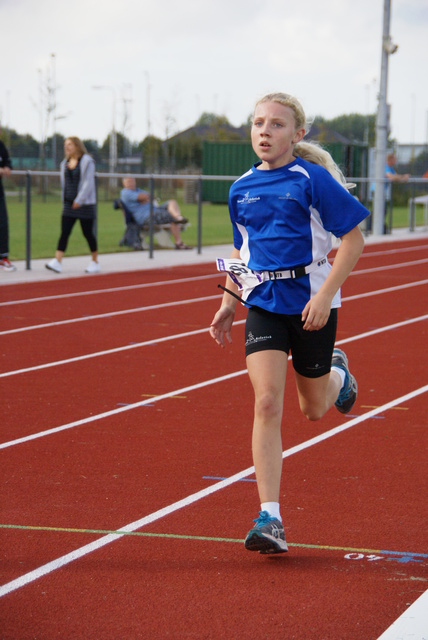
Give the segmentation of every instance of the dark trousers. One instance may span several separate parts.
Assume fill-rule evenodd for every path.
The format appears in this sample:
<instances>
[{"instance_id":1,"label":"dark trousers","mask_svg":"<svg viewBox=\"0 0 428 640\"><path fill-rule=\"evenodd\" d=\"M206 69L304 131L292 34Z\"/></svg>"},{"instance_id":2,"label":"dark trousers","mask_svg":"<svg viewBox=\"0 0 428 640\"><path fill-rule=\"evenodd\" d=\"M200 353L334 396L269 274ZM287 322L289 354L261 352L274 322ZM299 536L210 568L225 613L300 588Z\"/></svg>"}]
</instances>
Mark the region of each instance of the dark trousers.
<instances>
[{"instance_id":1,"label":"dark trousers","mask_svg":"<svg viewBox=\"0 0 428 640\"><path fill-rule=\"evenodd\" d=\"M68 241L75 223L79 220L83 234L87 241L91 252L97 252L97 240L94 234L94 218L76 218L69 216L62 216L61 229L61 235L58 242L57 249L59 251L65 252L68 244Z\"/></svg>"},{"instance_id":2,"label":"dark trousers","mask_svg":"<svg viewBox=\"0 0 428 640\"><path fill-rule=\"evenodd\" d=\"M5 199L3 195L4 194L0 194L0 258L7 258L9 253L9 237L8 216Z\"/></svg>"}]
</instances>

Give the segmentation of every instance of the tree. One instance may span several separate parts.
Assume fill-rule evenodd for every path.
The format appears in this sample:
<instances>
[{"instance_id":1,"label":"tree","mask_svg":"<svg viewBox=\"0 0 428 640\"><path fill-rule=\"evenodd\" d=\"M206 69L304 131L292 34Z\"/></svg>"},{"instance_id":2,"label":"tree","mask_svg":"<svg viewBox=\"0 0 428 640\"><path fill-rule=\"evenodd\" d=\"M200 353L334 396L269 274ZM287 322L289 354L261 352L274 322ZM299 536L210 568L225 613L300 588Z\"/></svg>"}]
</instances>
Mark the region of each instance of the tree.
<instances>
[{"instance_id":1,"label":"tree","mask_svg":"<svg viewBox=\"0 0 428 640\"><path fill-rule=\"evenodd\" d=\"M64 145L65 137L61 134L57 133L53 136L48 137L45 143L45 154L46 158L50 158L52 160L53 170L57 169L60 162L64 156Z\"/></svg>"},{"instance_id":2,"label":"tree","mask_svg":"<svg viewBox=\"0 0 428 640\"><path fill-rule=\"evenodd\" d=\"M231 126L226 116L220 116L213 113L204 112L195 124L196 127L199 126L217 127L220 126Z\"/></svg>"},{"instance_id":3,"label":"tree","mask_svg":"<svg viewBox=\"0 0 428 640\"><path fill-rule=\"evenodd\" d=\"M353 114L343 115L337 117L330 120L327 120L321 117L316 117L315 124L323 124L330 129L344 136L352 141L367 142L369 146L374 146L375 142L376 115L365 115L354 113Z\"/></svg>"},{"instance_id":4,"label":"tree","mask_svg":"<svg viewBox=\"0 0 428 640\"><path fill-rule=\"evenodd\" d=\"M403 167L403 173L409 173L414 176L424 176L424 174L428 172L428 150L421 153L411 160L408 167Z\"/></svg>"},{"instance_id":5,"label":"tree","mask_svg":"<svg viewBox=\"0 0 428 640\"><path fill-rule=\"evenodd\" d=\"M166 142L168 159L170 159L172 171L179 171L185 169L194 168L196 170L202 166L202 141L200 136L193 132L184 139L179 138L172 140Z\"/></svg>"},{"instance_id":6,"label":"tree","mask_svg":"<svg viewBox=\"0 0 428 640\"><path fill-rule=\"evenodd\" d=\"M87 140L83 140L83 145L84 144L88 152L93 158L94 159L96 164L99 164L101 161L101 151L99 145L97 141L92 139L85 139Z\"/></svg>"},{"instance_id":7,"label":"tree","mask_svg":"<svg viewBox=\"0 0 428 640\"><path fill-rule=\"evenodd\" d=\"M144 140L141 145L143 173L154 173L160 171L163 166L163 157L162 140L149 134Z\"/></svg>"},{"instance_id":8,"label":"tree","mask_svg":"<svg viewBox=\"0 0 428 640\"><path fill-rule=\"evenodd\" d=\"M27 134L22 135L17 133L14 129L8 129L8 147L11 157L17 157L21 158L28 157L38 157L39 151L39 144L31 135Z\"/></svg>"}]
</instances>

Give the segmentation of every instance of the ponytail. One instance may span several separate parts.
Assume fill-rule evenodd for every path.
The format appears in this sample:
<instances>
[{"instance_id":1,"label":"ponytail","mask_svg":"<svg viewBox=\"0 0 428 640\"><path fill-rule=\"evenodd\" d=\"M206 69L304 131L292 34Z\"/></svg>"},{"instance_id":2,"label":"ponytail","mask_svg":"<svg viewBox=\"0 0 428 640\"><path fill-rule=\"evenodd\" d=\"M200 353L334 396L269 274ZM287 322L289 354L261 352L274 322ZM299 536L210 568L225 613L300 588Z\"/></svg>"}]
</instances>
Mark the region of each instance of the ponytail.
<instances>
[{"instance_id":1,"label":"ponytail","mask_svg":"<svg viewBox=\"0 0 428 640\"><path fill-rule=\"evenodd\" d=\"M355 186L353 183L347 183L343 173L333 159L329 152L319 145L319 143L302 141L296 144L294 148L294 155L308 162L322 166L331 174L333 178L345 188L349 190Z\"/></svg>"}]
</instances>

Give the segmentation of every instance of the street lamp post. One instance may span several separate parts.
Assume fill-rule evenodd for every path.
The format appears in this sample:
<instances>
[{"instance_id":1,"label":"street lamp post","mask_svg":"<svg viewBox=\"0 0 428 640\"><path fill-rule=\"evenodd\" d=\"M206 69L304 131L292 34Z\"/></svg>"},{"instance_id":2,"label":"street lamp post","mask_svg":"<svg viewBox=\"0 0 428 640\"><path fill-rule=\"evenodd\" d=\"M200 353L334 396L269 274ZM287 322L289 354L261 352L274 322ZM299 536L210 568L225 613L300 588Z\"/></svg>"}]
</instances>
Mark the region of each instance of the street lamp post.
<instances>
[{"instance_id":1,"label":"street lamp post","mask_svg":"<svg viewBox=\"0 0 428 640\"><path fill-rule=\"evenodd\" d=\"M56 109L56 54L52 52L51 57L52 66L51 75L51 82L50 91L51 101L50 108L52 116L53 127L52 144L52 152L53 170L55 170L56 160L56 119L57 121Z\"/></svg>"},{"instance_id":2,"label":"street lamp post","mask_svg":"<svg viewBox=\"0 0 428 640\"><path fill-rule=\"evenodd\" d=\"M387 148L388 128L387 81L388 83L388 62L389 56L397 51L398 46L393 43L390 36L390 26L391 0L384 0L383 29L380 84L379 99L376 126L376 150L375 173L375 191L373 215L373 223L372 230L374 235L382 235L384 231L385 203L385 189L384 185L385 177L385 169Z\"/></svg>"},{"instance_id":3,"label":"street lamp post","mask_svg":"<svg viewBox=\"0 0 428 640\"><path fill-rule=\"evenodd\" d=\"M146 91L147 113L147 136L148 138L151 134L151 130L150 111L150 87L151 89L149 72L145 70L146 82Z\"/></svg>"},{"instance_id":4,"label":"street lamp post","mask_svg":"<svg viewBox=\"0 0 428 640\"><path fill-rule=\"evenodd\" d=\"M70 111L63 115L59 115L54 117L54 129L52 147L52 154L54 165L54 170L55 170L57 159L57 138L56 123L58 120L62 120L67 118L72 112Z\"/></svg>"}]
</instances>

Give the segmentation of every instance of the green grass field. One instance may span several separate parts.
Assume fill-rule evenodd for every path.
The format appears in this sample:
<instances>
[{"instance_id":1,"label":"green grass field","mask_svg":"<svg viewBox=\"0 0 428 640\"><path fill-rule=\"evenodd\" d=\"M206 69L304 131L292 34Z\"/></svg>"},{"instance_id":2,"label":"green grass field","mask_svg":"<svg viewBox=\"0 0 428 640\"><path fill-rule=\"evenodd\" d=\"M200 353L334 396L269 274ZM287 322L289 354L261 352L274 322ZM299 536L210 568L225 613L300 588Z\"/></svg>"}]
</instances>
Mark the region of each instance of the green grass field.
<instances>
[{"instance_id":1,"label":"green grass field","mask_svg":"<svg viewBox=\"0 0 428 640\"><path fill-rule=\"evenodd\" d=\"M34 196L31 205L31 259L53 257L60 232L61 204L58 196L49 196L44 203L40 196ZM125 229L121 212L113 209L111 201L100 201L98 205L98 231L99 253L127 252L131 249L119 247L119 242ZM204 203L202 209L202 246L232 243L232 234L227 205ZM18 196L7 196L10 233L10 260L24 260L26 248L26 224L25 199L20 202ZM183 233L183 239L188 245L197 246L197 206L179 203L183 216L189 219L190 224ZM68 256L89 254L86 242L77 223L72 233L67 250ZM406 207L395 207L393 213L393 228L408 227L408 211ZM417 207L416 225L423 225L423 207Z\"/></svg>"},{"instance_id":2,"label":"green grass field","mask_svg":"<svg viewBox=\"0 0 428 640\"><path fill-rule=\"evenodd\" d=\"M61 213L61 205L59 201L53 201L41 202L33 199L31 207L31 259L46 258L53 256L60 233ZM121 212L113 209L111 202L98 202L98 235L99 253L127 252L131 249L118 246L124 232L124 224ZM228 244L232 242L232 232L226 205L204 204L202 212L202 244L206 246L220 244ZM9 216L10 242L10 256L11 261L25 259L26 243L26 221L25 202L18 202L16 198L7 198L7 205ZM197 205L179 204L184 217L188 218L190 223L182 234L183 240L191 246L197 246ZM67 249L67 255L71 256L89 254L89 249L81 231L79 223L75 224Z\"/></svg>"}]
</instances>

